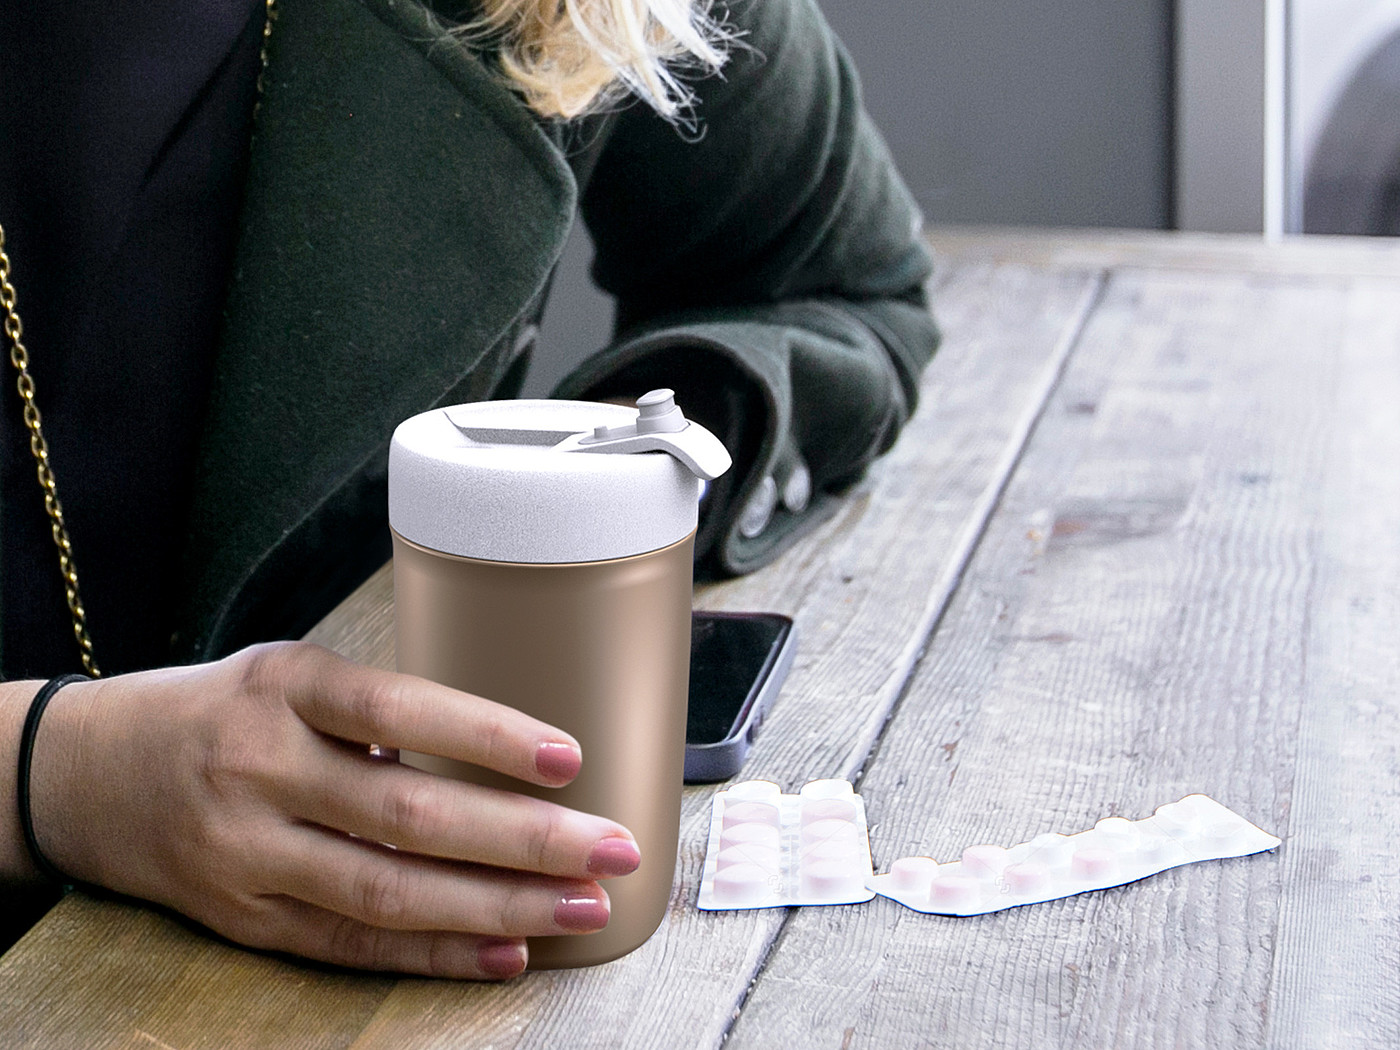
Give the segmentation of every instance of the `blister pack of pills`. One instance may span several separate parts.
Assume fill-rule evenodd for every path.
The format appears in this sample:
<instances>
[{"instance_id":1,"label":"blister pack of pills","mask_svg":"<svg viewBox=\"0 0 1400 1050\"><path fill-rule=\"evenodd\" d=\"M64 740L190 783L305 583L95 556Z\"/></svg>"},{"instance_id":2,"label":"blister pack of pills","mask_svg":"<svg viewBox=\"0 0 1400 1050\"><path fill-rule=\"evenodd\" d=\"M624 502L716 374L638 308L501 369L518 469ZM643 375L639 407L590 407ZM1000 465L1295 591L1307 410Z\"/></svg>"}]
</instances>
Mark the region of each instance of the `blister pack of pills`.
<instances>
[{"instance_id":1,"label":"blister pack of pills","mask_svg":"<svg viewBox=\"0 0 1400 1050\"><path fill-rule=\"evenodd\" d=\"M940 863L929 857L907 857L894 862L888 873L873 877L868 884L878 893L920 912L964 916L981 914L1129 883L1180 865L1206 860L1243 856L1276 848L1282 840L1262 830L1206 795L1194 794L1158 808L1151 817L1134 821L1118 817L1101 818L1092 830L1072 835L1047 833L1015 846L975 845L963 850L960 862Z\"/></svg>"},{"instance_id":2,"label":"blister pack of pills","mask_svg":"<svg viewBox=\"0 0 1400 1050\"><path fill-rule=\"evenodd\" d=\"M798 794L783 794L777 784L765 781L742 781L713 798L709 836L698 902L699 909L716 910L854 903L871 900L876 894L866 886L873 875L864 802L849 781L833 779L808 782Z\"/></svg>"}]
</instances>

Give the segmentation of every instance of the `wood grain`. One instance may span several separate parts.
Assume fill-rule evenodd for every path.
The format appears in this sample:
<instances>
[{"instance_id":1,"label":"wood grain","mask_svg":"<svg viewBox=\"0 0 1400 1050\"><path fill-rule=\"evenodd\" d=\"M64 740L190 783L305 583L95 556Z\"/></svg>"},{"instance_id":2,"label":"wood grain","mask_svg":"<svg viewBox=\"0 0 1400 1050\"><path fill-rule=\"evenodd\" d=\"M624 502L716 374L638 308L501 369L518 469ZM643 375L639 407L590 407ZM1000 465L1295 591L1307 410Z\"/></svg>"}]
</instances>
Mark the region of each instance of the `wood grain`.
<instances>
[{"instance_id":1,"label":"wood grain","mask_svg":"<svg viewBox=\"0 0 1400 1050\"><path fill-rule=\"evenodd\" d=\"M392 562L388 562L378 570L322 621L305 636L306 640L323 645L361 663L388 670L395 669Z\"/></svg>"},{"instance_id":2,"label":"wood grain","mask_svg":"<svg viewBox=\"0 0 1400 1050\"><path fill-rule=\"evenodd\" d=\"M744 775L776 779L789 787L816 777L853 774L886 717L1035 415L1054 380L1067 345L1093 300L1097 281L1085 274L1043 276L1019 268L973 267L950 274L935 296L950 339L924 382L925 404L895 450L853 494L836 519L778 563L749 577L701 590L697 603L710 608L769 608L794 614L802 640L789 681L751 755ZM390 996L355 1047L490 1045L504 1047L707 1047L719 1044L786 915L781 911L699 913L694 908L712 788L686 789L679 877L667 918L653 939L629 957L596 969L531 976L504 988L404 983Z\"/></svg>"},{"instance_id":3,"label":"wood grain","mask_svg":"<svg viewBox=\"0 0 1400 1050\"><path fill-rule=\"evenodd\" d=\"M1397 869L1400 804L1400 521L1400 287L1367 283L1349 289L1340 306L1335 389L1323 471L1317 494L1319 519L1312 548L1316 566L1311 580L1295 763L1297 772L1288 812L1289 842L1283 854L1279 927L1270 1000L1271 1042L1281 1048L1400 1046L1400 880Z\"/></svg>"},{"instance_id":4,"label":"wood grain","mask_svg":"<svg viewBox=\"0 0 1400 1050\"><path fill-rule=\"evenodd\" d=\"M1350 1045L1392 1045L1395 992L1373 980L1348 993L1361 960L1342 949L1343 972L1324 968L1301 945L1275 970L1281 884L1295 865L1294 764L1315 626L1316 587L1328 535L1350 511L1346 495L1324 500L1337 447L1347 448L1355 416L1338 411L1339 341L1367 307L1390 319L1358 342L1392 330L1400 304L1400 282L1127 271L1116 271L946 618L869 764L863 783L878 868L911 853L955 860L963 846L986 841L1008 845L1044 831L1079 831L1109 813L1138 817L1193 790L1209 793L1288 840L1280 854L1185 867L1128 887L970 919L924 916L884 900L860 908L804 909L795 914L732 1032L726 1047L1263 1046L1280 1036L1270 1017L1303 1013L1316 1033L1334 1024L1336 1003L1385 999ZM1344 778L1330 712L1308 747L1329 790L1313 793L1300 781L1318 851L1343 849L1341 830L1324 826L1347 808L1392 812L1396 791L1388 777ZM1368 884L1366 907L1331 898L1329 947L1340 950L1356 934L1394 958L1394 886ZM1393 770L1395 740L1352 731L1354 751ZM1348 654L1370 665L1356 673L1395 680L1394 656L1365 646ZM1372 359L1349 383L1381 382L1376 405L1400 393ZM1393 822L1366 838L1373 864L1394 853ZM1393 470L1383 506L1367 523L1397 522ZM1297 915L1287 941L1306 936L1318 926ZM1306 910L1312 897L1296 887L1285 898Z\"/></svg>"},{"instance_id":5,"label":"wood grain","mask_svg":"<svg viewBox=\"0 0 1400 1050\"><path fill-rule=\"evenodd\" d=\"M532 974L498 987L347 974L243 951L146 906L73 895L0 960L0 1045L19 1047L564 1047L1393 1046L1400 1042L1400 882L1395 876L1400 760L1400 470L1400 245L1333 239L1272 247L1255 238L938 230L937 303L949 340L925 378L923 406L895 450L850 494L839 515L771 568L697 592L700 607L789 611L802 634L797 663L744 771L793 788L816 776L861 776L878 866L913 852L953 858L964 845L1084 828L1109 812L1137 816L1192 790L1205 790L1286 839L1278 854L1187 867L1123 888L968 920L923 916L881 899L862 906L708 914L694 909L711 788L686 789L679 871L664 926L639 952L593 970ZM365 662L393 667L391 577L387 566L309 636Z\"/></svg>"},{"instance_id":6,"label":"wood grain","mask_svg":"<svg viewBox=\"0 0 1400 1050\"><path fill-rule=\"evenodd\" d=\"M317 968L232 947L201 930L153 909L75 893L52 911L20 944L0 958L0 1044L8 1050L103 1050L107 1048L207 1050L290 1047L325 1050L347 1046L393 986L393 979Z\"/></svg>"},{"instance_id":7,"label":"wood grain","mask_svg":"<svg viewBox=\"0 0 1400 1050\"><path fill-rule=\"evenodd\" d=\"M699 600L714 607L772 608L795 614L804 639L795 668L751 759L750 771L793 785L814 777L852 772L874 740L958 571L1057 372L1069 339L1091 303L1096 280L1083 274L1043 275L1012 267L971 267L947 275L937 292L950 339L926 377L924 406L891 456L854 491L840 515L781 562L746 579L710 588ZM784 918L785 912L698 913L693 909L710 788L686 792L682 854L675 894L664 926L643 949L608 966L583 971L532 974L502 987L403 980L386 995L380 982L366 978L364 996L343 993L336 975L291 967L309 1016L362 1018L365 995L377 1006L369 1022L327 1025L356 1046L713 1046L721 1039ZM95 907L113 929L143 928L153 920L143 909L121 904L66 902L9 957L8 1016L36 1018L34 1046L57 1031L81 1039L113 1030L113 1019L174 1047L194 1040L159 991L174 979L155 978L147 996L106 994L128 966L106 958L39 980L46 959L83 957ZM312 636L350 655L391 667L387 574L382 572ZM208 940L191 966L208 990L185 1001L219 1003L217 988L241 986L268 961ZM258 1043L211 1006L216 1018L196 1038L252 1047ZM157 951L151 942L137 938L126 960ZM45 1004L78 1003L76 1015L58 1016Z\"/></svg>"}]
</instances>

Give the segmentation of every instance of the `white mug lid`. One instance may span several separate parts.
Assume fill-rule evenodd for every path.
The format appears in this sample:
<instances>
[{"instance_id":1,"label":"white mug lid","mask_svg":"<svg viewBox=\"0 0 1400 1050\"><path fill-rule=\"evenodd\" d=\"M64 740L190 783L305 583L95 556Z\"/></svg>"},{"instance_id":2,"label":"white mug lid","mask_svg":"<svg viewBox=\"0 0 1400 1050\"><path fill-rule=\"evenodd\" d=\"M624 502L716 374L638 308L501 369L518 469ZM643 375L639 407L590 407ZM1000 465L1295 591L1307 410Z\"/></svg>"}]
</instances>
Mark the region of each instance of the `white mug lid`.
<instances>
[{"instance_id":1,"label":"white mug lid","mask_svg":"<svg viewBox=\"0 0 1400 1050\"><path fill-rule=\"evenodd\" d=\"M657 390L638 400L640 410L602 403L548 400L482 402L429 410L400 423L391 441L388 478L390 526L402 537L427 548L449 554L493 561L546 564L598 561L647 553L680 541L696 527L699 480L716 477L731 465L723 445L701 425L685 419L668 390Z\"/></svg>"}]
</instances>

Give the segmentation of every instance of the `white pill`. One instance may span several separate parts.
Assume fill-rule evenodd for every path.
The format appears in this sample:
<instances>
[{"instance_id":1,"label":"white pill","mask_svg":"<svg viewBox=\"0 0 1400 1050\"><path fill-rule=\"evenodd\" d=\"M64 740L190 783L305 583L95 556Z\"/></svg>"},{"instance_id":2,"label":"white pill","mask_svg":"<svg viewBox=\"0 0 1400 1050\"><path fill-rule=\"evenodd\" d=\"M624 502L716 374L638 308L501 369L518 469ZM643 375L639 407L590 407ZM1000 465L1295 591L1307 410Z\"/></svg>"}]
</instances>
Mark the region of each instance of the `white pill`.
<instances>
[{"instance_id":1,"label":"white pill","mask_svg":"<svg viewBox=\"0 0 1400 1050\"><path fill-rule=\"evenodd\" d=\"M720 851L716 857L716 872L741 864L757 865L771 872L779 872L782 857L778 848L761 844L750 843L736 845Z\"/></svg>"},{"instance_id":2,"label":"white pill","mask_svg":"<svg viewBox=\"0 0 1400 1050\"><path fill-rule=\"evenodd\" d=\"M1204 836L1209 842L1218 847L1227 846L1238 835L1248 827L1247 822L1241 819L1226 819L1208 824L1204 830Z\"/></svg>"},{"instance_id":3,"label":"white pill","mask_svg":"<svg viewBox=\"0 0 1400 1050\"><path fill-rule=\"evenodd\" d=\"M800 789L800 796L803 800L829 798L852 798L854 794L853 784L843 779L823 779L809 782Z\"/></svg>"},{"instance_id":4,"label":"white pill","mask_svg":"<svg viewBox=\"0 0 1400 1050\"><path fill-rule=\"evenodd\" d=\"M829 798L802 800L800 822L802 826L823 820L837 820L853 823L857 818L857 810L855 804L847 799Z\"/></svg>"},{"instance_id":5,"label":"white pill","mask_svg":"<svg viewBox=\"0 0 1400 1050\"><path fill-rule=\"evenodd\" d=\"M833 861L819 861L802 865L800 877L801 890L803 894L826 899L864 894L863 872L851 865Z\"/></svg>"},{"instance_id":6,"label":"white pill","mask_svg":"<svg viewBox=\"0 0 1400 1050\"><path fill-rule=\"evenodd\" d=\"M781 788L775 783L763 780L751 780L738 783L728 788L726 794L729 801L743 800L768 801L776 803L781 794Z\"/></svg>"},{"instance_id":7,"label":"white pill","mask_svg":"<svg viewBox=\"0 0 1400 1050\"><path fill-rule=\"evenodd\" d=\"M1002 873L1008 891L1016 895L1029 895L1040 891L1049 882L1049 870L1044 864L1029 861L1007 866Z\"/></svg>"},{"instance_id":8,"label":"white pill","mask_svg":"<svg viewBox=\"0 0 1400 1050\"><path fill-rule=\"evenodd\" d=\"M803 827L801 833L801 842L804 848L817 843L830 841L839 842L857 842L860 837L860 830L854 823L845 820L827 819L815 821Z\"/></svg>"},{"instance_id":9,"label":"white pill","mask_svg":"<svg viewBox=\"0 0 1400 1050\"><path fill-rule=\"evenodd\" d=\"M757 823L741 823L721 831L719 848L723 849L739 845L754 844L779 849L780 835L778 827Z\"/></svg>"},{"instance_id":10,"label":"white pill","mask_svg":"<svg viewBox=\"0 0 1400 1050\"><path fill-rule=\"evenodd\" d=\"M1139 830L1133 822L1121 817L1107 817L1100 820L1095 824L1094 831L1104 847L1123 850L1135 848L1140 836Z\"/></svg>"},{"instance_id":11,"label":"white pill","mask_svg":"<svg viewBox=\"0 0 1400 1050\"><path fill-rule=\"evenodd\" d=\"M772 881L773 875L769 870L754 864L738 864L716 873L713 883L713 892L716 902L732 905L752 905L770 896L776 887Z\"/></svg>"},{"instance_id":12,"label":"white pill","mask_svg":"<svg viewBox=\"0 0 1400 1050\"><path fill-rule=\"evenodd\" d=\"M850 865L864 864L866 854L863 843L858 839L827 839L803 847L801 851L801 863L835 861Z\"/></svg>"},{"instance_id":13,"label":"white pill","mask_svg":"<svg viewBox=\"0 0 1400 1050\"><path fill-rule=\"evenodd\" d=\"M987 844L970 846L964 849L962 856L963 872L980 878L990 878L999 875L1009 862L1008 849L999 846Z\"/></svg>"},{"instance_id":14,"label":"white pill","mask_svg":"<svg viewBox=\"0 0 1400 1050\"><path fill-rule=\"evenodd\" d=\"M1053 868L1067 865L1074 849L1074 845L1066 835L1055 833L1046 833L1035 837L1027 843L1026 856Z\"/></svg>"},{"instance_id":15,"label":"white pill","mask_svg":"<svg viewBox=\"0 0 1400 1050\"><path fill-rule=\"evenodd\" d=\"M901 892L926 894L933 879L937 876L939 865L932 857L906 857L895 861L890 868L891 883Z\"/></svg>"},{"instance_id":16,"label":"white pill","mask_svg":"<svg viewBox=\"0 0 1400 1050\"><path fill-rule=\"evenodd\" d=\"M1181 806L1198 816L1217 814L1224 808L1217 802L1204 794L1194 793L1184 797L1175 804Z\"/></svg>"},{"instance_id":17,"label":"white pill","mask_svg":"<svg viewBox=\"0 0 1400 1050\"><path fill-rule=\"evenodd\" d=\"M1153 820L1162 831L1175 838L1183 838L1193 833L1199 820L1190 806L1179 802L1160 806L1154 812Z\"/></svg>"},{"instance_id":18,"label":"white pill","mask_svg":"<svg viewBox=\"0 0 1400 1050\"><path fill-rule=\"evenodd\" d=\"M1091 847L1077 849L1072 859L1071 872L1076 878L1089 881L1098 881L1111 878L1117 875L1119 867L1118 855L1113 850Z\"/></svg>"},{"instance_id":19,"label":"white pill","mask_svg":"<svg viewBox=\"0 0 1400 1050\"><path fill-rule=\"evenodd\" d=\"M1181 851L1181 847L1174 839L1162 834L1158 834L1149 836L1145 835L1138 845L1137 854L1141 861L1161 869L1172 865L1170 859Z\"/></svg>"},{"instance_id":20,"label":"white pill","mask_svg":"<svg viewBox=\"0 0 1400 1050\"><path fill-rule=\"evenodd\" d=\"M959 875L941 875L934 879L930 887L929 900L931 907L963 910L975 907L981 902L981 883L976 879Z\"/></svg>"},{"instance_id":21,"label":"white pill","mask_svg":"<svg viewBox=\"0 0 1400 1050\"><path fill-rule=\"evenodd\" d=\"M780 812L777 806L767 802L744 800L737 801L726 801L723 812L722 827L728 828L741 823L753 823L764 824L776 828L780 827Z\"/></svg>"}]
</instances>

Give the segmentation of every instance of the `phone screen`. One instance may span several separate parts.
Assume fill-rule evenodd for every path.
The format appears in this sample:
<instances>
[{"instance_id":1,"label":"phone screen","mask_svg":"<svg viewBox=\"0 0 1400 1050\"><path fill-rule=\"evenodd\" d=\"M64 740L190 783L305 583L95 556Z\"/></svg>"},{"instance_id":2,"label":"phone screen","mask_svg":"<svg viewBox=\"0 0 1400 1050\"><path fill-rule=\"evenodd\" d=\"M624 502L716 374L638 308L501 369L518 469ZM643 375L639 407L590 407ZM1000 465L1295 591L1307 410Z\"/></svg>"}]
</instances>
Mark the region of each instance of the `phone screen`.
<instances>
[{"instance_id":1,"label":"phone screen","mask_svg":"<svg viewBox=\"0 0 1400 1050\"><path fill-rule=\"evenodd\" d=\"M687 736L687 744L707 744L721 741L728 737L756 698L765 677L772 669L779 650L791 627L791 621L782 615L759 613L725 614L697 612L693 615Z\"/></svg>"}]
</instances>

